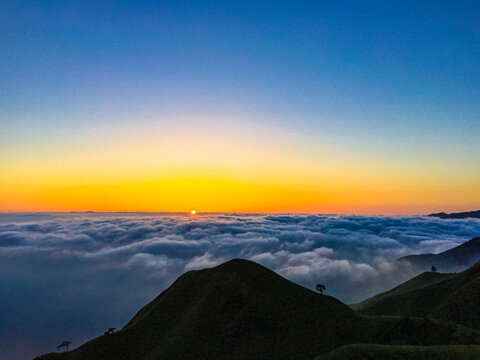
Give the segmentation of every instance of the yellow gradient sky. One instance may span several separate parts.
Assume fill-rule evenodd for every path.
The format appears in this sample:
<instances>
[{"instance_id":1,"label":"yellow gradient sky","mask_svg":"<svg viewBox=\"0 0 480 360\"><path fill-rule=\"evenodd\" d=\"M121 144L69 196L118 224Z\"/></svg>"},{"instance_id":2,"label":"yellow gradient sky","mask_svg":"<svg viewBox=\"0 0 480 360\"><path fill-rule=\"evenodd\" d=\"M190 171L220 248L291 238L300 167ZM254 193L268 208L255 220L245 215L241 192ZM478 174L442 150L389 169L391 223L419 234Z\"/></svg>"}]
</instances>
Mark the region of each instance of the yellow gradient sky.
<instances>
[{"instance_id":1,"label":"yellow gradient sky","mask_svg":"<svg viewBox=\"0 0 480 360\"><path fill-rule=\"evenodd\" d=\"M456 211L475 207L480 197L478 171L472 179L472 172L462 172L463 163L447 159L441 161L419 154L393 156L360 150L366 146L345 145L342 140L326 134L317 137L297 136L287 131L275 130L246 121L229 121L201 119L197 121L182 120L182 126L162 126L165 122L150 121L148 125L140 126L134 121L118 129L99 126L94 131L67 137L60 135L49 142L35 142L31 146L5 148L2 154L0 185L1 211L137 211L184 212L194 209L200 212L302 212L388 214L417 214L440 210Z\"/></svg>"}]
</instances>

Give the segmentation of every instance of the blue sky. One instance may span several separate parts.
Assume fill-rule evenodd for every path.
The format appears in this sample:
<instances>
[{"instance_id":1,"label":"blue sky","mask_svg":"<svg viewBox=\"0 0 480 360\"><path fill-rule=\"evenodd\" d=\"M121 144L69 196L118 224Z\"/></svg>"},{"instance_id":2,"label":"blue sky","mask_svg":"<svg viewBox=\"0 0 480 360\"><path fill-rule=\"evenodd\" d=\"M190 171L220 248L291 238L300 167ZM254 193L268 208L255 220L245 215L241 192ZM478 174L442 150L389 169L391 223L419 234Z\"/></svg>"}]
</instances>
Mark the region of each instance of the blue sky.
<instances>
[{"instance_id":1,"label":"blue sky","mask_svg":"<svg viewBox=\"0 0 480 360\"><path fill-rule=\"evenodd\" d=\"M449 181L476 200L480 199L480 189L464 184L470 179L480 179L478 163L480 128L480 4L475 1L302 1L251 2L203 1L129 1L103 2L47 1L37 2L20 1L3 4L0 14L0 77L0 144L4 158L14 159L19 167L28 167L28 160L46 149L52 150L43 159L55 159L54 153L63 153L75 144L81 149L93 147L92 134L100 134L102 139L117 138L119 132L140 128L147 133L163 133L165 128L176 127L176 138L181 138L183 126L216 128L214 119L231 129L243 128L247 134L255 132L258 124L267 134L262 142L284 137L293 138L289 152L302 159L330 148L347 167L355 162L337 154L360 154L368 164L376 160L413 164L429 173L425 177L442 177L450 171L457 172L459 179ZM442 206L452 210L468 206L464 196ZM420 192L426 194L433 185L426 179ZM217 138L228 137L228 133L220 133Z\"/></svg>"},{"instance_id":2,"label":"blue sky","mask_svg":"<svg viewBox=\"0 0 480 360\"><path fill-rule=\"evenodd\" d=\"M6 108L14 114L27 107L48 112L48 106L98 108L110 105L128 110L154 107L158 100L168 108L179 104L174 91L187 92L181 105L210 109L209 98L235 103L248 107L252 104L267 112L304 112L303 126L314 126L317 113L341 115L347 123L358 112L373 115L397 109L405 112L432 108L445 116L458 115L458 107L463 108L462 124L475 119L478 114L479 52L479 6L477 2L381 2L370 1L364 2L276 2L274 7L270 2L119 2L85 2L45 1L40 3L18 2L7 4L2 12L2 53L3 89ZM368 116L373 125L395 126L395 122ZM142 96L141 104L135 104L131 96Z\"/></svg>"}]
</instances>

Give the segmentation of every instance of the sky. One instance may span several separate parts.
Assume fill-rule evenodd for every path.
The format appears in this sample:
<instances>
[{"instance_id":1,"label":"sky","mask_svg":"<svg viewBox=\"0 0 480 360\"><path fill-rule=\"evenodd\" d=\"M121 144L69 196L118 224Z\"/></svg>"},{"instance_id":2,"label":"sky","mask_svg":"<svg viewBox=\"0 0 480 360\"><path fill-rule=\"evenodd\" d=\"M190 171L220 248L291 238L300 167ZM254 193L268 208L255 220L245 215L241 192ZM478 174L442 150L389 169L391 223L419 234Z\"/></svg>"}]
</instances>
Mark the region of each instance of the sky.
<instances>
[{"instance_id":1,"label":"sky","mask_svg":"<svg viewBox=\"0 0 480 360\"><path fill-rule=\"evenodd\" d=\"M235 212L381 214L423 214L438 211L466 211L480 207L480 8L479 1L46 1L4 1L0 10L0 212L83 211Z\"/></svg>"},{"instance_id":2,"label":"sky","mask_svg":"<svg viewBox=\"0 0 480 360\"><path fill-rule=\"evenodd\" d=\"M126 214L44 213L40 214L0 214L0 305L2 320L0 324L0 360L26 360L47 352L52 352L61 341L70 340L74 348L101 334L110 327L122 328L137 311L173 283L176 278L186 271L211 267L233 258L251 259L289 279L312 290L317 282L325 285L327 295L336 297L348 304L359 301L397 285L418 273L407 264L392 261L403 256L418 253L438 253L459 245L480 234L480 219L447 220L421 216L370 216L299 214L216 214L191 216L184 214Z\"/></svg>"}]
</instances>

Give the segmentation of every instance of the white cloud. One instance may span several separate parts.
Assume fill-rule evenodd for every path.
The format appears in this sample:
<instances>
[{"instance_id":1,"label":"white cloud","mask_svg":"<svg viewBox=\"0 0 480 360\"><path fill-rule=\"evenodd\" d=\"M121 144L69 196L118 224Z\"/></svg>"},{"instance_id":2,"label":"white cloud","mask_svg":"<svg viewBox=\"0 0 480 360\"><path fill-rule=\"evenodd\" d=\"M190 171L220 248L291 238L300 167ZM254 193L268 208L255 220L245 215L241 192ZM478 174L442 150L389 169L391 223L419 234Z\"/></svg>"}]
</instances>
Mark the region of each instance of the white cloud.
<instances>
[{"instance_id":1,"label":"white cloud","mask_svg":"<svg viewBox=\"0 0 480 360\"><path fill-rule=\"evenodd\" d=\"M217 265L223 262L225 260L222 258L216 258L215 256L208 252L207 252L201 256L199 256L195 257L185 265L185 270L194 270L212 267Z\"/></svg>"}]
</instances>

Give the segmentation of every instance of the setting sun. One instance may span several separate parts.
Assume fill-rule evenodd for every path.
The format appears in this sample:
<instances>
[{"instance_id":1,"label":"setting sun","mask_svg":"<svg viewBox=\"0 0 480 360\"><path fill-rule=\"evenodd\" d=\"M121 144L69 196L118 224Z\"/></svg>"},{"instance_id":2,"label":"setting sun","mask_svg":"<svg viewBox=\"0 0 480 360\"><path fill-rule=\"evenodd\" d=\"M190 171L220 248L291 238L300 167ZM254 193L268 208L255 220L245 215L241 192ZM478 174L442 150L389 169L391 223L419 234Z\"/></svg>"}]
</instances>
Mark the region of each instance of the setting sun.
<instances>
[{"instance_id":1,"label":"setting sun","mask_svg":"<svg viewBox=\"0 0 480 360\"><path fill-rule=\"evenodd\" d=\"M192 215L196 215L196 210L191 210L190 213Z\"/></svg>"}]
</instances>

